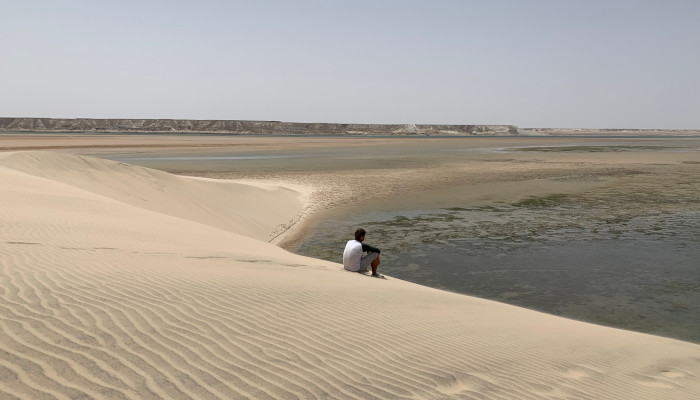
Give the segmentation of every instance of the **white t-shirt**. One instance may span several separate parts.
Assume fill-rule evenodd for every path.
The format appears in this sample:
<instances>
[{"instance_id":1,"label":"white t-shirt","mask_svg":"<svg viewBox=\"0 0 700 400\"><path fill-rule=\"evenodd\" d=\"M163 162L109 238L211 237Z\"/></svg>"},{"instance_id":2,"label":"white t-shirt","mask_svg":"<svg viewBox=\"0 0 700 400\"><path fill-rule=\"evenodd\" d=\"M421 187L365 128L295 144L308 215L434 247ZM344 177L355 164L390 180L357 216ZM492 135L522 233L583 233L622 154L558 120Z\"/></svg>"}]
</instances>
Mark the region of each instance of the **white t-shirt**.
<instances>
[{"instance_id":1,"label":"white t-shirt","mask_svg":"<svg viewBox=\"0 0 700 400\"><path fill-rule=\"evenodd\" d=\"M351 240L347 242L347 243L343 253L343 264L345 269L351 271L356 272L360 270L361 264L361 258L363 253L362 248L362 243L356 240Z\"/></svg>"}]
</instances>

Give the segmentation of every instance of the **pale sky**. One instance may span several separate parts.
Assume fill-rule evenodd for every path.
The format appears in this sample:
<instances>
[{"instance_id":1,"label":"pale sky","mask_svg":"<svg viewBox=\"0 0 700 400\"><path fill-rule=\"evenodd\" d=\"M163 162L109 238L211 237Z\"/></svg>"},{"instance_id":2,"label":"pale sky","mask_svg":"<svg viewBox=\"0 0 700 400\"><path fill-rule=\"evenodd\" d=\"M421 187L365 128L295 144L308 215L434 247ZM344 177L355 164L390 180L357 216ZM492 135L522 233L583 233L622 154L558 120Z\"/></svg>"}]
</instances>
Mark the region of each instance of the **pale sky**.
<instances>
[{"instance_id":1,"label":"pale sky","mask_svg":"<svg viewBox=\"0 0 700 400\"><path fill-rule=\"evenodd\" d=\"M234 119L303 122L471 124L512 124L525 127L638 128L700 129L700 0L604 0L362 1L209 1L118 1L0 0L0 117Z\"/></svg>"}]
</instances>

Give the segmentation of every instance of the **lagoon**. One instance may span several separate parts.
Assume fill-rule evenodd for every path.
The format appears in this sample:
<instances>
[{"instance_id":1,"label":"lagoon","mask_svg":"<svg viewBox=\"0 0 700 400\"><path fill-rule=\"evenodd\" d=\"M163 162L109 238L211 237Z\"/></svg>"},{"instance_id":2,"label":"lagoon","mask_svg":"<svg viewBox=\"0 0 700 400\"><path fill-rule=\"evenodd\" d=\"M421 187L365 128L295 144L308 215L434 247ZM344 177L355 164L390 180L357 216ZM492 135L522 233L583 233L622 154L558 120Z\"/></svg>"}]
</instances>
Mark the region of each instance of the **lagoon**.
<instances>
[{"instance_id":1,"label":"lagoon","mask_svg":"<svg viewBox=\"0 0 700 400\"><path fill-rule=\"evenodd\" d=\"M383 249L381 271L390 277L590 322L700 343L700 224L700 138L482 138L275 138L179 137L170 139L174 147L121 149L84 148L68 150L180 174L216 178L287 182L315 188L308 219L283 247L297 253L338 262L345 242L359 225L368 230L368 242ZM160 138L149 136L148 146L156 146Z\"/></svg>"}]
</instances>

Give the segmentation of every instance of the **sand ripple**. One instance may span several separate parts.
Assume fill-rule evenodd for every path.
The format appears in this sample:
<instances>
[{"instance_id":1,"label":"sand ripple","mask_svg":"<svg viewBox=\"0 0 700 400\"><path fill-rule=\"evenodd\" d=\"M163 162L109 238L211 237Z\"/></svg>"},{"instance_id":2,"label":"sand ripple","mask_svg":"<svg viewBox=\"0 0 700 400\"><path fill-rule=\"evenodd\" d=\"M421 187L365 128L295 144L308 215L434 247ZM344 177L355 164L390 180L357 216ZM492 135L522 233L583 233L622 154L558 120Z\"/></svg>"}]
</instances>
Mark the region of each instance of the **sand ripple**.
<instances>
[{"instance_id":1,"label":"sand ripple","mask_svg":"<svg viewBox=\"0 0 700 400\"><path fill-rule=\"evenodd\" d=\"M71 161L35 154L31 157L0 160L0 397L11 399L222 399L245 398L265 399L328 398L384 399L390 398L465 399L695 399L700 397L700 346L575 322L483 300L422 287L394 279L378 280L343 271L338 264L297 256L264 242L198 220L199 213L171 215L108 195L95 187L140 182L138 176L117 163L100 162L101 177L91 185L77 184L76 170L71 182L30 169L38 156L43 163ZM252 222L270 206L251 206L245 211ZM200 195L215 194L220 188L199 185ZM145 198L151 202L166 201L157 196Z\"/></svg>"}]
</instances>

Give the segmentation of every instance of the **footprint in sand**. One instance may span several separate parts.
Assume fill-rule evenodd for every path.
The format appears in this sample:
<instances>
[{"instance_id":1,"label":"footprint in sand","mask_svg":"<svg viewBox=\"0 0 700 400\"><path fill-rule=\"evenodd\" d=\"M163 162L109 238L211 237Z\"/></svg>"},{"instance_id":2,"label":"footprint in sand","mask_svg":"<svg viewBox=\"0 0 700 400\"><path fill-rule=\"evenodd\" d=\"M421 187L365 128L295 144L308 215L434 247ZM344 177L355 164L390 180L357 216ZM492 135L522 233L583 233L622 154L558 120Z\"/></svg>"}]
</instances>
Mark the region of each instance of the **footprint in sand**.
<instances>
[{"instance_id":1,"label":"footprint in sand","mask_svg":"<svg viewBox=\"0 0 700 400\"><path fill-rule=\"evenodd\" d=\"M659 370L654 374L637 376L637 383L643 386L657 388L672 389L681 385L674 380L686 378L689 374L675 369L668 368Z\"/></svg>"},{"instance_id":2,"label":"footprint in sand","mask_svg":"<svg viewBox=\"0 0 700 400\"><path fill-rule=\"evenodd\" d=\"M663 371L659 374L667 378L675 379L676 378L682 378L686 376L686 374L682 372L672 371Z\"/></svg>"},{"instance_id":3,"label":"footprint in sand","mask_svg":"<svg viewBox=\"0 0 700 400\"><path fill-rule=\"evenodd\" d=\"M674 388L674 386L670 384L663 382L659 381L652 377L642 377L644 378L637 379L637 383L643 386L648 387L655 388L670 389Z\"/></svg>"},{"instance_id":4,"label":"footprint in sand","mask_svg":"<svg viewBox=\"0 0 700 400\"><path fill-rule=\"evenodd\" d=\"M580 380L588 378L592 376L592 374L598 372L591 368L580 366L571 366L563 369L561 373L564 377L575 380Z\"/></svg>"}]
</instances>

